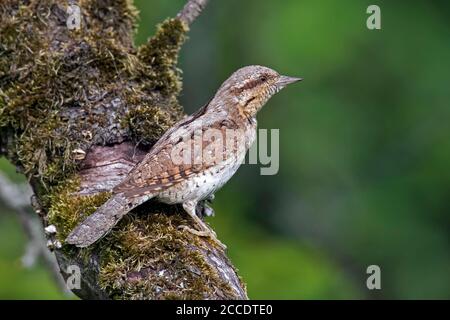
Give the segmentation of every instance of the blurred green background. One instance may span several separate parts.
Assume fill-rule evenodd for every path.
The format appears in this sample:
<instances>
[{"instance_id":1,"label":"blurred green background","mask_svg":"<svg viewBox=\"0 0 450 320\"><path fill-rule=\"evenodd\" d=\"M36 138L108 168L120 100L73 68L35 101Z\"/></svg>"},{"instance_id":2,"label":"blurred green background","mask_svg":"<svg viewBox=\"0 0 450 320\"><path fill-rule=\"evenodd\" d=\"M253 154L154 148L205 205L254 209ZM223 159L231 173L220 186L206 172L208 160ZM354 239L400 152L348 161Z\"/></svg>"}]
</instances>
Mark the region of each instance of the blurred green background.
<instances>
[{"instance_id":1,"label":"blurred green background","mask_svg":"<svg viewBox=\"0 0 450 320\"><path fill-rule=\"evenodd\" d=\"M237 68L251 64L262 64L288 75L305 77L304 81L285 90L270 100L259 116L259 128L280 128L280 170L276 176L260 176L259 165L244 165L233 179L217 194L214 206L217 216L208 220L216 229L220 239L229 246L229 255L247 284L250 298L325 299L336 298L387 299L450 298L450 89L450 2L446 1L277 0L213 0L192 27L189 40L182 50L180 65L185 80L181 100L187 113L191 113L207 101L223 81ZM0 204L0 298L63 298L42 265L26 270L19 263L25 244L25 238L17 221L10 211ZM134 1L141 12L137 43L142 43L155 31L155 24L176 13L184 4L183 0ZM381 6L382 30L366 29L366 9L371 3ZM373 264L380 265L382 290L366 289L366 267ZM0 167L16 180L13 170L3 158Z\"/></svg>"}]
</instances>

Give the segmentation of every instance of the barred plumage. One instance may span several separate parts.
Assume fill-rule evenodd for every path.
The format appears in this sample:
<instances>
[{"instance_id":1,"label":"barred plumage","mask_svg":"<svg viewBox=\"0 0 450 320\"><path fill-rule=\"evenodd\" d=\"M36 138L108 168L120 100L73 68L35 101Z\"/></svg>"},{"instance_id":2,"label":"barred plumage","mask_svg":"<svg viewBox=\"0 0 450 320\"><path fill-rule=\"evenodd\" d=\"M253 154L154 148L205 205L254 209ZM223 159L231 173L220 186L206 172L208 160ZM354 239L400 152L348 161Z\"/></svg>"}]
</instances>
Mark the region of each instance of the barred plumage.
<instances>
[{"instance_id":1,"label":"barred plumage","mask_svg":"<svg viewBox=\"0 0 450 320\"><path fill-rule=\"evenodd\" d=\"M223 186L236 173L256 135L256 114L270 97L288 84L302 79L282 76L272 69L260 66L249 66L237 70L221 86L211 101L196 113L182 120L169 129L153 147L143 160L128 174L124 181L113 189L113 196L92 215L75 228L65 241L83 248L88 246L109 232L122 217L135 207L151 198L156 198L160 201L169 204L182 203L185 210L195 221L201 231L185 227L189 231L202 236L216 236L196 214L195 209L199 201L208 197ZM204 139L205 134L211 136L209 140ZM217 143L222 138L222 144ZM198 133L202 139L197 138Z\"/></svg>"}]
</instances>

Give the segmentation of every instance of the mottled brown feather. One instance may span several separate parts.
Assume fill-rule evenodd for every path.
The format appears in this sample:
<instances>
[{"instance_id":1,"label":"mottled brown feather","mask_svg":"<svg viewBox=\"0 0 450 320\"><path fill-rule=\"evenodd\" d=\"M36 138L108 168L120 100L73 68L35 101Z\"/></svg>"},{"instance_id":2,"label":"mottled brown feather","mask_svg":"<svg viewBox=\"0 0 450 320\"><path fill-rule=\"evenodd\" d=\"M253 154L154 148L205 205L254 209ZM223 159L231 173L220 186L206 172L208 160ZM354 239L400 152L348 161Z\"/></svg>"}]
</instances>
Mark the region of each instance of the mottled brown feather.
<instances>
[{"instance_id":1,"label":"mottled brown feather","mask_svg":"<svg viewBox=\"0 0 450 320\"><path fill-rule=\"evenodd\" d=\"M192 137L187 141L180 139L174 143L171 143L173 140L170 133L158 141L165 142L154 146L145 159L128 174L127 178L113 189L114 194L122 193L128 197L136 197L150 194L157 191L159 192L171 187L188 178L199 173L204 170L216 165L216 163L207 163L195 164L191 156L191 164L187 163L178 165L173 164L170 156L173 149L180 144L190 143L193 150L195 142L193 131L189 133L189 124L193 121L181 122L179 127L187 127L186 136ZM223 139L226 139L226 129L237 129L238 125L232 121L227 121L219 120L208 127L208 129L216 129L221 131ZM234 154L237 146L235 143L232 149L228 150L224 145L222 158L226 159ZM213 141L203 141L203 151L209 144ZM203 113L198 113L197 115L193 115L193 117L200 117Z\"/></svg>"}]
</instances>

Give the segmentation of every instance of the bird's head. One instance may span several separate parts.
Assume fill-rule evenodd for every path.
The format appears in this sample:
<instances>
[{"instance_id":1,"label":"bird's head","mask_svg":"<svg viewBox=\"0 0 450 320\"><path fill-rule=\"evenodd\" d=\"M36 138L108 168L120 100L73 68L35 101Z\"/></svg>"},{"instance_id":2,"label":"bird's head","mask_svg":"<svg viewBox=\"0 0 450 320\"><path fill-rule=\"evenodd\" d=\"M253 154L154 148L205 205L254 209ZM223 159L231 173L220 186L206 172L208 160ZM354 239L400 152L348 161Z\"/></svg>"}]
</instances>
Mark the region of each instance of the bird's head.
<instances>
[{"instance_id":1,"label":"bird's head","mask_svg":"<svg viewBox=\"0 0 450 320\"><path fill-rule=\"evenodd\" d=\"M298 78L280 75L279 73L267 67L254 65L244 67L239 69L230 76L221 86L216 95L222 99L228 101L228 107L237 107L241 113L248 117L254 117L266 102L276 93L289 84L302 80L302 78Z\"/></svg>"}]
</instances>

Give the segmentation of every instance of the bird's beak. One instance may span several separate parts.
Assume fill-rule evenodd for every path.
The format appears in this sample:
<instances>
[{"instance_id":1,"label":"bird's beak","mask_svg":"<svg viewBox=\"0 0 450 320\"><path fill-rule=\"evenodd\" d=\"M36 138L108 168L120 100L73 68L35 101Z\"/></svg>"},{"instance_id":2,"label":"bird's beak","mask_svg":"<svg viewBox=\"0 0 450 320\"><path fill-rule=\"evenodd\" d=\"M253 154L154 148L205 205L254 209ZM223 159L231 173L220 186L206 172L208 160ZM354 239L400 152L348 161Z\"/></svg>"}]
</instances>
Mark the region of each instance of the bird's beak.
<instances>
[{"instance_id":1,"label":"bird's beak","mask_svg":"<svg viewBox=\"0 0 450 320\"><path fill-rule=\"evenodd\" d=\"M277 87L278 87L281 89L288 85L289 84L301 81L304 79L302 78L293 77L281 75L277 81L276 83Z\"/></svg>"}]
</instances>

